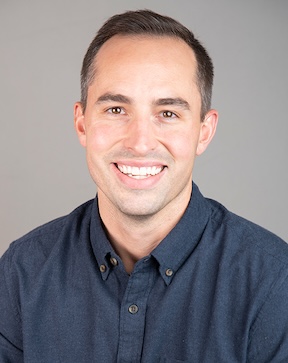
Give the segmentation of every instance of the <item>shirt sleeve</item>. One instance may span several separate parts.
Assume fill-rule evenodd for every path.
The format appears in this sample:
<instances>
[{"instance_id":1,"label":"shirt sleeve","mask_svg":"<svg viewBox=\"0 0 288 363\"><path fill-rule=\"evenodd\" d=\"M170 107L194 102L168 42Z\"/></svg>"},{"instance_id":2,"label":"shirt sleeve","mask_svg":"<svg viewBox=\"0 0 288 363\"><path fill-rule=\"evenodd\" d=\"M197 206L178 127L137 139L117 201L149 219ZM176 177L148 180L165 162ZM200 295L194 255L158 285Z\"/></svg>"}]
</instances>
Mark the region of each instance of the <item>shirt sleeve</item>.
<instances>
[{"instance_id":1,"label":"shirt sleeve","mask_svg":"<svg viewBox=\"0 0 288 363\"><path fill-rule=\"evenodd\" d=\"M23 363L22 338L21 317L20 319L18 300L19 302L19 292L17 288L18 283L17 282L16 274L11 267L11 252L9 249L2 257L0 260L0 363Z\"/></svg>"},{"instance_id":2,"label":"shirt sleeve","mask_svg":"<svg viewBox=\"0 0 288 363\"><path fill-rule=\"evenodd\" d=\"M288 362L288 286L287 267L285 273L275 282L274 287L262 307L251 329L248 356L247 362L252 363L261 363L265 362L274 363L281 363Z\"/></svg>"}]
</instances>

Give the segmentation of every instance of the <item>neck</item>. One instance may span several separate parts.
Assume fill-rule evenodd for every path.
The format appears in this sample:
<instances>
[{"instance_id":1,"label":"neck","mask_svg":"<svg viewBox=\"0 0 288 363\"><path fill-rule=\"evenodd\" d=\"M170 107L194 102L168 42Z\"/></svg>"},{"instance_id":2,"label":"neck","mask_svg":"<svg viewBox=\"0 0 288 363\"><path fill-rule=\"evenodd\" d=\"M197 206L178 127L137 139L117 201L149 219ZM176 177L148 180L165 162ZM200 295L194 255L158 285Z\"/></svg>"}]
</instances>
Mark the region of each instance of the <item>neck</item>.
<instances>
[{"instance_id":1,"label":"neck","mask_svg":"<svg viewBox=\"0 0 288 363\"><path fill-rule=\"evenodd\" d=\"M100 193L98 193L99 209L100 215L107 231L110 242L115 250L122 260L125 268L128 273L132 272L136 262L142 258L149 255L169 233L179 221L184 213L188 204L190 196L183 204L181 208L177 205L167 206L156 214L147 216L134 216L124 214L120 211L112 206L110 202Z\"/></svg>"}]
</instances>

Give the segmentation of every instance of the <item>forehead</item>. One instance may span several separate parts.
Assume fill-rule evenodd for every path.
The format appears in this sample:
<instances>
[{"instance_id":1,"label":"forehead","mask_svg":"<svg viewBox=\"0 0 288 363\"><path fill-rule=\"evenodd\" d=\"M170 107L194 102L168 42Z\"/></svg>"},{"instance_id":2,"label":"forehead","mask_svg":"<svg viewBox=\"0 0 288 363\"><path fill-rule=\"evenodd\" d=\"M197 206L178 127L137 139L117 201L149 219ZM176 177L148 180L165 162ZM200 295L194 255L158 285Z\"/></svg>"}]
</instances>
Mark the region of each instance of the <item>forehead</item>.
<instances>
[{"instance_id":1,"label":"forehead","mask_svg":"<svg viewBox=\"0 0 288 363\"><path fill-rule=\"evenodd\" d=\"M180 38L167 36L141 35L115 35L103 44L99 50L94 61L94 71L98 72L105 68L121 68L121 66L129 67L137 65L144 68L158 65L163 69L183 70L192 72L194 76L196 75L197 63L194 52L191 47Z\"/></svg>"}]
</instances>

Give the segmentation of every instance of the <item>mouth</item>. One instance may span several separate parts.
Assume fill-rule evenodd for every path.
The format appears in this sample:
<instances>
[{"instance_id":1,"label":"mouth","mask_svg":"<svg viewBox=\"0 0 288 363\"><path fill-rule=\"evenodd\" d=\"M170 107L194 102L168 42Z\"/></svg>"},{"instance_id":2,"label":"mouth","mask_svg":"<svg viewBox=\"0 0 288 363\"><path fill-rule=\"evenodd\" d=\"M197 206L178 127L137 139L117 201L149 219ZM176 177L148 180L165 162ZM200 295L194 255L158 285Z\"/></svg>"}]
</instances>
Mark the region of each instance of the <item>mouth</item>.
<instances>
[{"instance_id":1,"label":"mouth","mask_svg":"<svg viewBox=\"0 0 288 363\"><path fill-rule=\"evenodd\" d=\"M115 164L119 171L123 174L135 179L144 179L157 175L161 173L165 167L165 166L161 165L157 166L149 166L145 167L143 166L139 167L127 165L119 164Z\"/></svg>"}]
</instances>

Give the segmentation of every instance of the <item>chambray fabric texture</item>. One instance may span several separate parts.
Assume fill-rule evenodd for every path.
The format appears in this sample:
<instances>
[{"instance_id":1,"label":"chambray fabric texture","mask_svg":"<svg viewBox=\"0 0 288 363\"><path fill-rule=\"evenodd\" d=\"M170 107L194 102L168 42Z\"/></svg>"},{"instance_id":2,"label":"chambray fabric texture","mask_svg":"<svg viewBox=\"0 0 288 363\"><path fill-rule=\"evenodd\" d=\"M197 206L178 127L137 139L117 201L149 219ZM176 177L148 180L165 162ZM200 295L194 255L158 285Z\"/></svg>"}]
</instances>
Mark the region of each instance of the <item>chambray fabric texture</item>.
<instances>
[{"instance_id":1,"label":"chambray fabric texture","mask_svg":"<svg viewBox=\"0 0 288 363\"><path fill-rule=\"evenodd\" d=\"M150 255L137 262L130 277L125 271L122 263L108 241L98 213L97 197L81 206L67 216L60 218L40 227L14 242L0 260L0 363L7 363L99 363L173 362L222 363L246 362L273 363L288 362L288 245L273 234L231 213L218 203L203 197L194 183L192 197L183 218L170 233Z\"/></svg>"}]
</instances>

